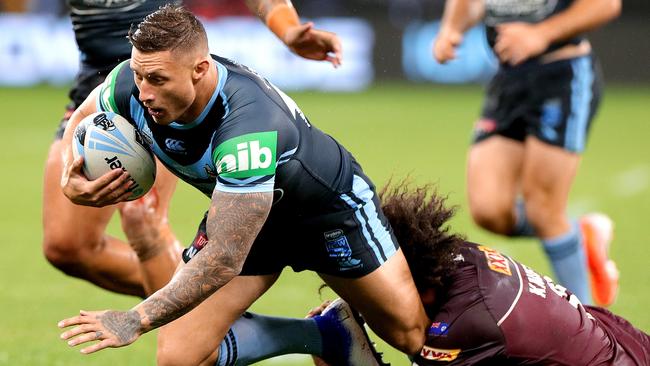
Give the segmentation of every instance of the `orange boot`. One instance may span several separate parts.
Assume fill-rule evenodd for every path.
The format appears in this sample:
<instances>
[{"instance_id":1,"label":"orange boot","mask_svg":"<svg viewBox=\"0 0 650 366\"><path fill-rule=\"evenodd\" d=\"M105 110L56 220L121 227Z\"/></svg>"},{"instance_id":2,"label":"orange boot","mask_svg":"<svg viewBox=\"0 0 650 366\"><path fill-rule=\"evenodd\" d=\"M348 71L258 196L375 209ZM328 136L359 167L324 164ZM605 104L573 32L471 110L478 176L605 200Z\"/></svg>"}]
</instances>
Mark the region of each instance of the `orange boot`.
<instances>
[{"instance_id":1,"label":"orange boot","mask_svg":"<svg viewBox=\"0 0 650 366\"><path fill-rule=\"evenodd\" d=\"M619 272L614 261L608 258L609 246L613 237L613 222L607 215L600 213L592 213L583 216L580 220L580 226L583 238L583 242L587 256L591 282L592 294L594 301L598 306L605 307L610 305L615 301L618 291L618 286Z\"/></svg>"}]
</instances>

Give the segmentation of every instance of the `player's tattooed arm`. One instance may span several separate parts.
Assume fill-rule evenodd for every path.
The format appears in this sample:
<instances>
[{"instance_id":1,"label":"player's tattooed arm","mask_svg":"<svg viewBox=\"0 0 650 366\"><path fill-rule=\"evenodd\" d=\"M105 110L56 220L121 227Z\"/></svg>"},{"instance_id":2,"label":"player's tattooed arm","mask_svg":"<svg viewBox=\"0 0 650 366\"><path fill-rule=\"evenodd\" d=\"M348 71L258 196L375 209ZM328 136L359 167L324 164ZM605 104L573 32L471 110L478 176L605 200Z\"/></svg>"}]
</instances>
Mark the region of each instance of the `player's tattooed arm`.
<instances>
[{"instance_id":1,"label":"player's tattooed arm","mask_svg":"<svg viewBox=\"0 0 650 366\"><path fill-rule=\"evenodd\" d=\"M236 194L214 191L207 221L208 244L177 272L171 282L134 308L126 312L112 311L80 311L79 315L58 322L59 328L75 327L62 333L61 338L67 341L70 346L75 346L89 342L96 342L80 351L86 354L96 352L108 347L122 347L134 342L141 334L172 321L188 312L240 273L253 242L265 222L272 205L273 192Z\"/></svg>"},{"instance_id":2,"label":"player's tattooed arm","mask_svg":"<svg viewBox=\"0 0 650 366\"><path fill-rule=\"evenodd\" d=\"M215 190L213 194L207 221L207 231L209 242L201 251L176 274L169 284L143 302L134 309L141 315L142 331L145 332L170 322L191 310L240 273L253 242L267 218L272 204L272 192L256 193L228 193Z\"/></svg>"}]
</instances>

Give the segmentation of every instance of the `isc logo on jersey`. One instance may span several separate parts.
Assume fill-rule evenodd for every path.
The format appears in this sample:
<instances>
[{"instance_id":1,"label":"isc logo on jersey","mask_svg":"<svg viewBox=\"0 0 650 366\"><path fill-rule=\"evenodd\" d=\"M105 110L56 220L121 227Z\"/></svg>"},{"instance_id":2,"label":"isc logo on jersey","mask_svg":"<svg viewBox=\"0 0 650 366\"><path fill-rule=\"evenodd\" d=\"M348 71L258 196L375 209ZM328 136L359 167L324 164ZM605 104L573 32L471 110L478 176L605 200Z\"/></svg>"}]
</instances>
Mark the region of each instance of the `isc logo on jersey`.
<instances>
[{"instance_id":1,"label":"isc logo on jersey","mask_svg":"<svg viewBox=\"0 0 650 366\"><path fill-rule=\"evenodd\" d=\"M246 178L258 176L272 175L275 171L277 136L277 131L271 131L267 132L253 133L239 136L228 140L220 144L215 150L213 154L213 159L218 175L227 178Z\"/></svg>"}]
</instances>

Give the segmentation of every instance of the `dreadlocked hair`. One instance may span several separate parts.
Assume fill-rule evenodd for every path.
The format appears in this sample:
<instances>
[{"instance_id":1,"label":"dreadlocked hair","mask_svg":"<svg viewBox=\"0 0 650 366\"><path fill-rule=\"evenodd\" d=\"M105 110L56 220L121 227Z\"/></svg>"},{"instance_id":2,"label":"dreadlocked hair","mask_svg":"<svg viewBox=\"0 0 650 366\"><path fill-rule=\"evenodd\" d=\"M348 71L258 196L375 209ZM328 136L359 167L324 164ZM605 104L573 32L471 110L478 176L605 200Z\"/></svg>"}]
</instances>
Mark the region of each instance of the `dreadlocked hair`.
<instances>
[{"instance_id":1,"label":"dreadlocked hair","mask_svg":"<svg viewBox=\"0 0 650 366\"><path fill-rule=\"evenodd\" d=\"M454 258L457 250L457 246L464 241L464 237L450 232L447 222L456 212L456 207L447 208L445 204L447 197L439 196L434 186L429 184L410 190L408 180L395 185L390 181L379 193L382 203L382 209L392 228L411 270L417 289L422 292L427 289L438 289L442 287L455 265Z\"/></svg>"}]
</instances>

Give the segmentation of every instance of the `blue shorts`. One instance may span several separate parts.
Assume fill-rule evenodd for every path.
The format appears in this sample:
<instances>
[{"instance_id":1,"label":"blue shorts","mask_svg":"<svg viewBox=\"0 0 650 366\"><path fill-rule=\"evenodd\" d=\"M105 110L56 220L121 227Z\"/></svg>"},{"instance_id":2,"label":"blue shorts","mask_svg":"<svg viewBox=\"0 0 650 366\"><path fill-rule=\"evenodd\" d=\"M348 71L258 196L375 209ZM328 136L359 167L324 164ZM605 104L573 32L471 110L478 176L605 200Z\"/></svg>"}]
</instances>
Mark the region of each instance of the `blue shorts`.
<instances>
[{"instance_id":1,"label":"blue shorts","mask_svg":"<svg viewBox=\"0 0 650 366\"><path fill-rule=\"evenodd\" d=\"M474 144L495 135L499 135L520 141L531 135L546 143L563 148L569 151L578 153L584 150L587 136L590 126L601 99L602 85L602 78L599 66L592 55L544 64L532 62L516 67L502 67L488 85L481 118L474 127Z\"/></svg>"},{"instance_id":2,"label":"blue shorts","mask_svg":"<svg viewBox=\"0 0 650 366\"><path fill-rule=\"evenodd\" d=\"M241 275L258 275L280 273L285 266L291 266L294 271L308 270L330 275L349 278L358 278L370 273L380 266L398 250L398 244L388 221L381 210L381 206L374 187L370 181L360 170L356 168L351 191L342 194L332 201L330 206L322 209L323 214L310 217L295 217L273 214L273 210L256 239L246 260ZM183 253L183 259L186 263L208 242L205 227L205 216L193 242Z\"/></svg>"}]
</instances>

